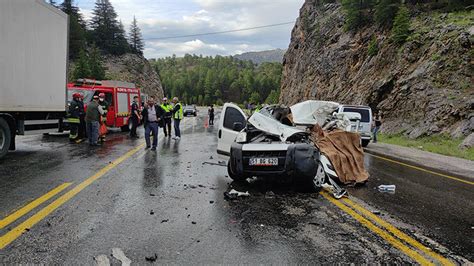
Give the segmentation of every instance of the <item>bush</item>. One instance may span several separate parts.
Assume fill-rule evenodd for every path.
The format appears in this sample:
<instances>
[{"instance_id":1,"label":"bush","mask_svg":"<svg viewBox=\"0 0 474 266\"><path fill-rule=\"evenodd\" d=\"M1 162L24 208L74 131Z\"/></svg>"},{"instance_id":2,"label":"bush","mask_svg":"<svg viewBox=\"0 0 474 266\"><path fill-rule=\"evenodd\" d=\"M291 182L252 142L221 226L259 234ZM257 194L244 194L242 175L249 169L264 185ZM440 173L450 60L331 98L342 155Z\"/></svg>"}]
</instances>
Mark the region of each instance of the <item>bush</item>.
<instances>
[{"instance_id":1,"label":"bush","mask_svg":"<svg viewBox=\"0 0 474 266\"><path fill-rule=\"evenodd\" d=\"M374 35L369 43L368 48L368 54L369 56L373 56L377 55L378 51L378 45L376 36Z\"/></svg>"},{"instance_id":2,"label":"bush","mask_svg":"<svg viewBox=\"0 0 474 266\"><path fill-rule=\"evenodd\" d=\"M396 16L400 2L399 0L380 0L377 4L375 10L375 20L379 26L392 26L393 21L395 16Z\"/></svg>"},{"instance_id":3,"label":"bush","mask_svg":"<svg viewBox=\"0 0 474 266\"><path fill-rule=\"evenodd\" d=\"M403 44L407 39L409 37L410 31L410 22L409 11L405 5L401 5L399 9L395 18L394 21L392 29L392 41L399 45Z\"/></svg>"}]
</instances>

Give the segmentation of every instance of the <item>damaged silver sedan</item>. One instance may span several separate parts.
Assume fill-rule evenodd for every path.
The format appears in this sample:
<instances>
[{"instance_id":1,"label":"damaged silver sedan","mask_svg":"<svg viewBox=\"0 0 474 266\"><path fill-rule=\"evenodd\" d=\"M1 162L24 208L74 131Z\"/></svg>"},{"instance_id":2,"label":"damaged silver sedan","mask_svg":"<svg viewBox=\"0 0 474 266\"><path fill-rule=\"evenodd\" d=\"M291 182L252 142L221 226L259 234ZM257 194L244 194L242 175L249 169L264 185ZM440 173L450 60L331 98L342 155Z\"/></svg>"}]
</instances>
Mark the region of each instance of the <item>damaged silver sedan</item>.
<instances>
[{"instance_id":1,"label":"damaged silver sedan","mask_svg":"<svg viewBox=\"0 0 474 266\"><path fill-rule=\"evenodd\" d=\"M320 191L324 183L329 183L336 188L338 198L346 192L338 186L334 180L342 181L327 155L321 151L318 142L325 137L315 133L315 127L319 128L325 132L335 130L350 134L358 134L346 132L351 129L351 120L360 120L360 115L352 113L337 113L339 103L323 101L307 101L295 105L290 108L278 105L267 106L260 111L253 113L247 120L247 116L236 104L226 103L223 108L218 130L218 153L229 155L228 168L229 177L240 182L250 177L275 178L296 183L301 188L312 191ZM341 173L345 174L344 168ZM355 179L360 181L360 177Z\"/></svg>"}]
</instances>

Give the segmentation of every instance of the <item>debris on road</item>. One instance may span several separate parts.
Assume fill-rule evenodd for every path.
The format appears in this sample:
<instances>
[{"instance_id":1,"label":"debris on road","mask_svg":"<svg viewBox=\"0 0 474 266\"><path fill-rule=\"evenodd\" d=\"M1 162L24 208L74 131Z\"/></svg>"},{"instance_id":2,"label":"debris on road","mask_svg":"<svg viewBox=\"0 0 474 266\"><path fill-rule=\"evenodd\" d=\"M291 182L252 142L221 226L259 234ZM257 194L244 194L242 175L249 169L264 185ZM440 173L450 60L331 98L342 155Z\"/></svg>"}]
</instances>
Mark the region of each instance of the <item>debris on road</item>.
<instances>
[{"instance_id":1,"label":"debris on road","mask_svg":"<svg viewBox=\"0 0 474 266\"><path fill-rule=\"evenodd\" d=\"M211 200L209 203L212 204L215 202Z\"/></svg>"},{"instance_id":2,"label":"debris on road","mask_svg":"<svg viewBox=\"0 0 474 266\"><path fill-rule=\"evenodd\" d=\"M156 253L154 255L149 257L145 257L145 260L150 262L154 262L156 261L158 257Z\"/></svg>"},{"instance_id":3,"label":"debris on road","mask_svg":"<svg viewBox=\"0 0 474 266\"><path fill-rule=\"evenodd\" d=\"M123 251L119 248L113 248L112 251L112 256L122 262L122 266L130 266L131 262L132 261L128 258L126 256Z\"/></svg>"},{"instance_id":4,"label":"debris on road","mask_svg":"<svg viewBox=\"0 0 474 266\"><path fill-rule=\"evenodd\" d=\"M218 161L217 163L213 162L211 162L205 161L207 162L203 162L202 165L206 165L206 164L210 165L214 165L219 166L227 167L226 163L224 162L226 161Z\"/></svg>"},{"instance_id":5,"label":"debris on road","mask_svg":"<svg viewBox=\"0 0 474 266\"><path fill-rule=\"evenodd\" d=\"M273 191L269 191L265 193L265 198L274 198L275 197L275 193Z\"/></svg>"},{"instance_id":6,"label":"debris on road","mask_svg":"<svg viewBox=\"0 0 474 266\"><path fill-rule=\"evenodd\" d=\"M389 192L394 193L396 189L396 186L394 185L379 185L378 188L379 192Z\"/></svg>"},{"instance_id":7,"label":"debris on road","mask_svg":"<svg viewBox=\"0 0 474 266\"><path fill-rule=\"evenodd\" d=\"M160 222L163 223L168 222L170 220L168 219L164 219Z\"/></svg>"},{"instance_id":8,"label":"debris on road","mask_svg":"<svg viewBox=\"0 0 474 266\"><path fill-rule=\"evenodd\" d=\"M150 215L154 215L154 211L152 209L150 212Z\"/></svg>"},{"instance_id":9,"label":"debris on road","mask_svg":"<svg viewBox=\"0 0 474 266\"><path fill-rule=\"evenodd\" d=\"M193 224L198 224L194 221L190 222Z\"/></svg>"},{"instance_id":10,"label":"debris on road","mask_svg":"<svg viewBox=\"0 0 474 266\"><path fill-rule=\"evenodd\" d=\"M110 262L107 256L102 254L103 255L100 255L96 257L94 257L94 259L96 262L98 266L109 266L110 264Z\"/></svg>"}]
</instances>

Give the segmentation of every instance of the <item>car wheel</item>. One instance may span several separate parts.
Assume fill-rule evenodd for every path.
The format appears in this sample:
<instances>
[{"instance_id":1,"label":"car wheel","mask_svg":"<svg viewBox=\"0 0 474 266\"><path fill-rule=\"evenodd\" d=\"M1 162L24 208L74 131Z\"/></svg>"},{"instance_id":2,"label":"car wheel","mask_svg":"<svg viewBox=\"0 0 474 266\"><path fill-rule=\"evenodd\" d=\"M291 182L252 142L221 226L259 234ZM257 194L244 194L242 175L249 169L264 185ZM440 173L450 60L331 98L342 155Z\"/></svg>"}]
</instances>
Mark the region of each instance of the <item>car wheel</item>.
<instances>
[{"instance_id":1,"label":"car wheel","mask_svg":"<svg viewBox=\"0 0 474 266\"><path fill-rule=\"evenodd\" d=\"M11 132L8 123L2 118L0 118L0 158L6 155L9 149L11 141Z\"/></svg>"},{"instance_id":2,"label":"car wheel","mask_svg":"<svg viewBox=\"0 0 474 266\"><path fill-rule=\"evenodd\" d=\"M364 139L362 141L362 145L363 147L367 147L370 142L370 140Z\"/></svg>"},{"instance_id":3,"label":"car wheel","mask_svg":"<svg viewBox=\"0 0 474 266\"><path fill-rule=\"evenodd\" d=\"M296 188L299 192L310 193L317 193L322 190L322 185L325 183L326 179L326 174L323 167L321 163L318 163L318 168L314 177L302 179L297 180L296 187Z\"/></svg>"},{"instance_id":4,"label":"car wheel","mask_svg":"<svg viewBox=\"0 0 474 266\"><path fill-rule=\"evenodd\" d=\"M194 117L198 116L197 115L197 113L194 113Z\"/></svg>"},{"instance_id":5,"label":"car wheel","mask_svg":"<svg viewBox=\"0 0 474 266\"><path fill-rule=\"evenodd\" d=\"M230 162L230 159L227 164L227 169L229 177L235 181L240 182L244 181L245 179L246 178L235 174L232 169Z\"/></svg>"}]
</instances>

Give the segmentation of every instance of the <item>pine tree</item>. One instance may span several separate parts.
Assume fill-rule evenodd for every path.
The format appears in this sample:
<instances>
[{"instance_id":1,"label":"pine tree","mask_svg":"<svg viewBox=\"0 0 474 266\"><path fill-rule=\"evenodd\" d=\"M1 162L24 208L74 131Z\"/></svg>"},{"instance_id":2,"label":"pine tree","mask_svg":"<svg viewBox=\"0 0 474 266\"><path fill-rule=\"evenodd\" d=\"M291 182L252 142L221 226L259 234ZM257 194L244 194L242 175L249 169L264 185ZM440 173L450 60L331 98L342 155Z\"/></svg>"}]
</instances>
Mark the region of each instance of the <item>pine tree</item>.
<instances>
[{"instance_id":1,"label":"pine tree","mask_svg":"<svg viewBox=\"0 0 474 266\"><path fill-rule=\"evenodd\" d=\"M380 0L376 6L375 11L375 21L381 26L388 26L388 27L392 26L393 20L396 14L397 14L398 8L400 4L400 0Z\"/></svg>"},{"instance_id":2,"label":"pine tree","mask_svg":"<svg viewBox=\"0 0 474 266\"><path fill-rule=\"evenodd\" d=\"M370 12L373 6L374 0L342 0L342 6L345 13L345 26L346 30L356 30L362 27L370 21L371 16Z\"/></svg>"},{"instance_id":3,"label":"pine tree","mask_svg":"<svg viewBox=\"0 0 474 266\"><path fill-rule=\"evenodd\" d=\"M73 72L73 78L74 80L82 78L89 78L91 73L90 70L89 60L86 53L82 48L79 53L79 56L74 69Z\"/></svg>"},{"instance_id":4,"label":"pine tree","mask_svg":"<svg viewBox=\"0 0 474 266\"><path fill-rule=\"evenodd\" d=\"M132 22L132 23L130 27L129 36L129 42L133 53L141 54L142 55L143 53L144 45L140 29L137 24L137 19L136 21L135 15ZM187 58L188 59L190 59L185 56L185 62Z\"/></svg>"},{"instance_id":5,"label":"pine tree","mask_svg":"<svg viewBox=\"0 0 474 266\"><path fill-rule=\"evenodd\" d=\"M90 77L95 79L98 80L104 80L105 78L105 70L102 64L102 61L100 51L95 45L93 45L90 51L89 61L90 71Z\"/></svg>"},{"instance_id":6,"label":"pine tree","mask_svg":"<svg viewBox=\"0 0 474 266\"><path fill-rule=\"evenodd\" d=\"M399 45L404 43L408 37L410 33L410 21L409 12L408 8L404 5L401 5L394 20L393 26L392 29L392 39L395 43Z\"/></svg>"},{"instance_id":7,"label":"pine tree","mask_svg":"<svg viewBox=\"0 0 474 266\"><path fill-rule=\"evenodd\" d=\"M80 50L85 49L86 41L86 33L85 24L83 20L82 16L79 12L79 7L75 6L73 0L64 0L62 4L59 5L59 8L64 12L69 15L69 57L72 59L76 59L79 55Z\"/></svg>"},{"instance_id":8,"label":"pine tree","mask_svg":"<svg viewBox=\"0 0 474 266\"><path fill-rule=\"evenodd\" d=\"M107 53L119 55L128 52L128 44L125 37L125 32L122 25L117 19L117 15L112 5L109 0L96 0L95 6L93 10L93 16L90 22L90 26L92 30L92 39L100 49Z\"/></svg>"}]
</instances>

